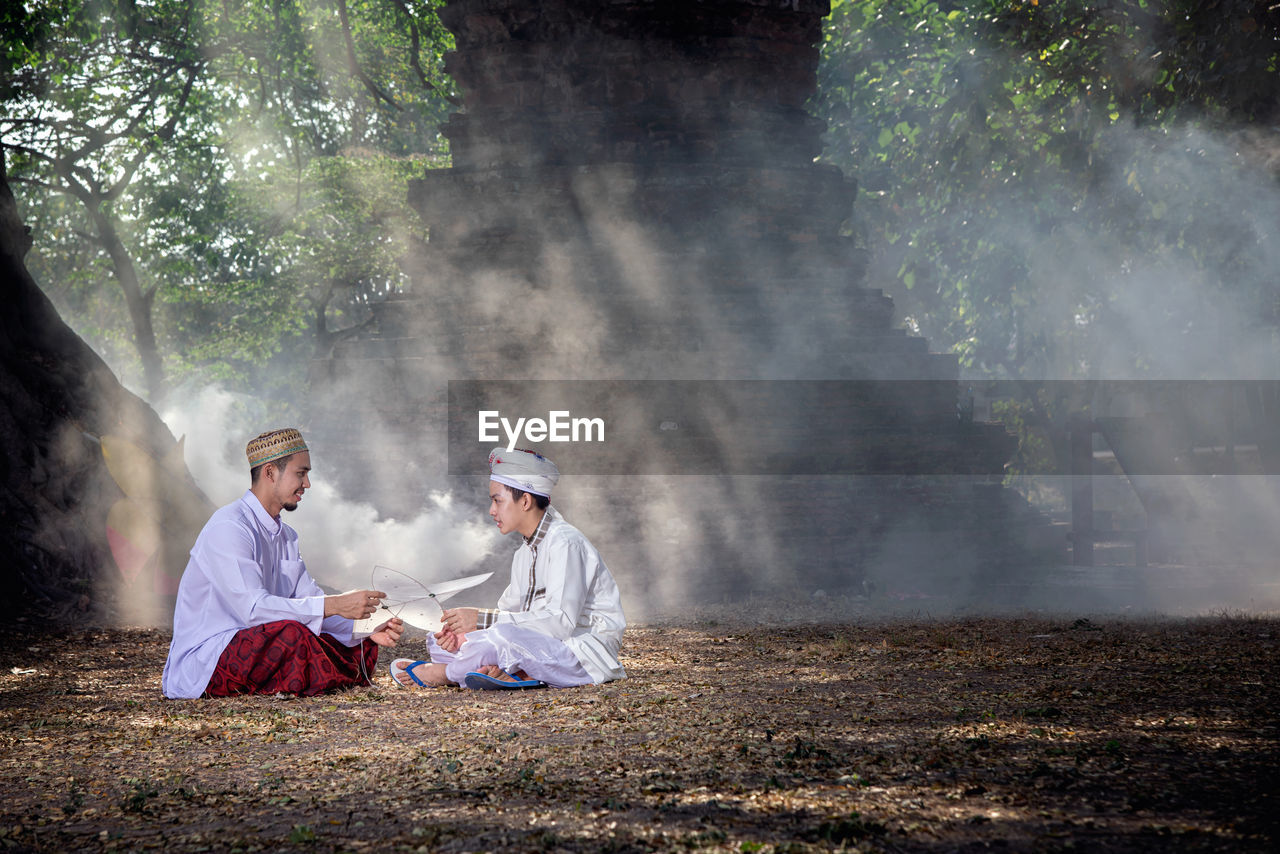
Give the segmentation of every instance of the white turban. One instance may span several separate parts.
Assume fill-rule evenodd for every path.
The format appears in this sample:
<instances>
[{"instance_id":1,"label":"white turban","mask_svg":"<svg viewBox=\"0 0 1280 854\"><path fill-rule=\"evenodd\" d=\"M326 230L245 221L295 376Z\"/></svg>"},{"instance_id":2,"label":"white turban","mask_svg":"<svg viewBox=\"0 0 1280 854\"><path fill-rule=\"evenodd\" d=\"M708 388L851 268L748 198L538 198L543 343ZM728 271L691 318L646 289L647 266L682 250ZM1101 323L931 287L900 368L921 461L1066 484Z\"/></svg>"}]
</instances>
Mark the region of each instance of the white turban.
<instances>
[{"instance_id":1,"label":"white turban","mask_svg":"<svg viewBox=\"0 0 1280 854\"><path fill-rule=\"evenodd\" d=\"M559 478L559 471L553 462L537 453L520 449L508 450L504 447L493 448L488 458L492 480L523 491L549 498L552 490Z\"/></svg>"}]
</instances>

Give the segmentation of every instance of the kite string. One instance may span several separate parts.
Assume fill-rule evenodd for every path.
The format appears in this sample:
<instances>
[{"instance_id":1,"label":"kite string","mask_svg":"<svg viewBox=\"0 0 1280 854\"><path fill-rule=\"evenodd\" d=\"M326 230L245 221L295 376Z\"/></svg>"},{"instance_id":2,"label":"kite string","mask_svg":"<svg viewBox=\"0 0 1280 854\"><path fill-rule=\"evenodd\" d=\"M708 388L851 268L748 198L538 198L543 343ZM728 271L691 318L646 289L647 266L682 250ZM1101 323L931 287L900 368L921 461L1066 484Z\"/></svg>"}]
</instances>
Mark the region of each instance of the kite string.
<instances>
[{"instance_id":1,"label":"kite string","mask_svg":"<svg viewBox=\"0 0 1280 854\"><path fill-rule=\"evenodd\" d=\"M365 657L362 653L358 658L360 674L368 685L373 686L373 677L376 673L376 663L374 674L370 674L365 664ZM378 586L376 576L379 565L375 565L371 572L369 589L376 590ZM388 611L392 617L399 617L399 611L393 610L391 606L386 604L384 599L384 603L380 607ZM381 567L382 569L399 574L421 585L421 583L399 571L386 567ZM401 611L407 604L407 600L397 603ZM428 597L434 598L436 594L428 592Z\"/></svg>"},{"instance_id":2,"label":"kite string","mask_svg":"<svg viewBox=\"0 0 1280 854\"><path fill-rule=\"evenodd\" d=\"M373 686L373 675L376 675L376 659L375 662L375 674L369 673L365 663L365 657L363 649L364 642L367 638L361 641L362 652L358 657L360 673L367 685ZM371 571L370 589L377 589L374 586L374 576L377 568L375 564L374 570Z\"/></svg>"}]
</instances>

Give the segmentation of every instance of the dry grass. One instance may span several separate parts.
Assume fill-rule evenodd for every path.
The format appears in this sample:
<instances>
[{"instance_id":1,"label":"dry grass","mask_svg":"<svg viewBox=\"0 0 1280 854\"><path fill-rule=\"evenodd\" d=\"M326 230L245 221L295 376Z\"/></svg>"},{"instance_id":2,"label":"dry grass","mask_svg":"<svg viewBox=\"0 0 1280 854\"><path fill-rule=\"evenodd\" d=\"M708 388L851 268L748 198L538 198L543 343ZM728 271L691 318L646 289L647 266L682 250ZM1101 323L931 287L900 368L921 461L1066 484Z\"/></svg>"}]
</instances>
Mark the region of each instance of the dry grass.
<instances>
[{"instance_id":1,"label":"dry grass","mask_svg":"<svg viewBox=\"0 0 1280 854\"><path fill-rule=\"evenodd\" d=\"M383 664L374 687L310 699L263 698L168 702L158 692L168 636L156 630L101 630L54 639L8 636L0 649L1 780L0 847L16 850L163 850L468 851L494 850L945 851L968 850L1271 851L1280 833L1278 721L1280 621L1226 616L1194 620L1095 623L1071 618L904 620L860 626L708 623L648 625L629 630L624 657L630 679L594 688L530 692L403 691L392 688Z\"/></svg>"}]
</instances>

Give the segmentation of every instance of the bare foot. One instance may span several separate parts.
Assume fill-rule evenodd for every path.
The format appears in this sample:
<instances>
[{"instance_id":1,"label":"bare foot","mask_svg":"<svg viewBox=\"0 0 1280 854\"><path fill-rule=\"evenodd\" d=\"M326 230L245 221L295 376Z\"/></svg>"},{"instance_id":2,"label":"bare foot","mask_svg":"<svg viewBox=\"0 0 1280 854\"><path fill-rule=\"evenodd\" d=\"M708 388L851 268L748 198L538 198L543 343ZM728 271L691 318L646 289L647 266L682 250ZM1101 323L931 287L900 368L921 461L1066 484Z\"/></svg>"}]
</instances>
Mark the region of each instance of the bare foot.
<instances>
[{"instance_id":1,"label":"bare foot","mask_svg":"<svg viewBox=\"0 0 1280 854\"><path fill-rule=\"evenodd\" d=\"M522 670L518 670L513 674L503 670L496 665L486 665L479 668L476 672L480 673L503 682L530 681L530 677Z\"/></svg>"}]
</instances>

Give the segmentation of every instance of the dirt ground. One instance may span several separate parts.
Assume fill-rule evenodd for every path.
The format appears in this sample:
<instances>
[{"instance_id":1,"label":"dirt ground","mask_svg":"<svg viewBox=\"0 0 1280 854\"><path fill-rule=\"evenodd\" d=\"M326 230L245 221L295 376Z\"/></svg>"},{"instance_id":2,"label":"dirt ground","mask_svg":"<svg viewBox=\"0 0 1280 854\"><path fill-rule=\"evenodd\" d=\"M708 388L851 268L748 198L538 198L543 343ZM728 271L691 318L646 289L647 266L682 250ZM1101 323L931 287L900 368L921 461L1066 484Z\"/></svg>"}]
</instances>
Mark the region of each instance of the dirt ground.
<instances>
[{"instance_id":1,"label":"dirt ground","mask_svg":"<svg viewBox=\"0 0 1280 854\"><path fill-rule=\"evenodd\" d=\"M9 632L0 641L0 848L15 851L121 850L224 851L833 851L1273 851L1280 842L1279 619L1231 616L1160 621L1038 618L904 619L857 625L763 625L704 620L629 628L624 656L628 680L582 689L492 693L447 689L415 693L391 687L385 653L373 686L309 699L270 697L193 701L164 701L158 688L168 637L160 630L102 629L55 637Z\"/></svg>"}]
</instances>

